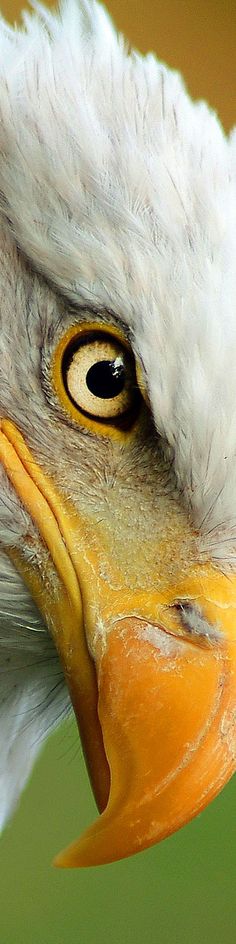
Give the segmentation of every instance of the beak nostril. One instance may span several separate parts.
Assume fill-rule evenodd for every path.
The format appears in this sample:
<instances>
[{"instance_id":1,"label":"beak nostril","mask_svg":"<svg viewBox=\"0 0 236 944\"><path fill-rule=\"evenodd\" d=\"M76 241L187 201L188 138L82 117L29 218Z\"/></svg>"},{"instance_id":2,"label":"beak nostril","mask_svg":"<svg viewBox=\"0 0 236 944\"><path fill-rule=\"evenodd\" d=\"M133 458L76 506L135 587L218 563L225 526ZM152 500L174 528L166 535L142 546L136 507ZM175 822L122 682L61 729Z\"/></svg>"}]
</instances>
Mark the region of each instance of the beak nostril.
<instances>
[{"instance_id":1,"label":"beak nostril","mask_svg":"<svg viewBox=\"0 0 236 944\"><path fill-rule=\"evenodd\" d=\"M190 601L182 599L184 600L178 600L173 604L173 608L177 613L183 626L189 635L207 643L211 643L218 642L223 638L219 626L216 624L212 624L206 617L200 606Z\"/></svg>"}]
</instances>

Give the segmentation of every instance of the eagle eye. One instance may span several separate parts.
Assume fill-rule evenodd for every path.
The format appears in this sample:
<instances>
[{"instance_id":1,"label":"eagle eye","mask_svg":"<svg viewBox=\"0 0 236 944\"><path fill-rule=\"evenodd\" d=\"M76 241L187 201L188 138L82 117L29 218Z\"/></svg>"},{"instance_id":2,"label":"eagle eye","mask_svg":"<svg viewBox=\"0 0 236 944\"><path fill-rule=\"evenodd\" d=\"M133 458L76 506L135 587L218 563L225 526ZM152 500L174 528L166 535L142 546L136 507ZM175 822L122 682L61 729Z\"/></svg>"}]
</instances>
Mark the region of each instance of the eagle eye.
<instances>
[{"instance_id":1,"label":"eagle eye","mask_svg":"<svg viewBox=\"0 0 236 944\"><path fill-rule=\"evenodd\" d=\"M133 419L137 412L137 405L140 401L134 357L126 341L121 339L109 326L105 329L97 325L89 325L72 327L59 343L54 360L54 380L60 399L74 417L83 422L83 417L106 424L122 426L123 421L125 428L130 425L129 420Z\"/></svg>"}]
</instances>

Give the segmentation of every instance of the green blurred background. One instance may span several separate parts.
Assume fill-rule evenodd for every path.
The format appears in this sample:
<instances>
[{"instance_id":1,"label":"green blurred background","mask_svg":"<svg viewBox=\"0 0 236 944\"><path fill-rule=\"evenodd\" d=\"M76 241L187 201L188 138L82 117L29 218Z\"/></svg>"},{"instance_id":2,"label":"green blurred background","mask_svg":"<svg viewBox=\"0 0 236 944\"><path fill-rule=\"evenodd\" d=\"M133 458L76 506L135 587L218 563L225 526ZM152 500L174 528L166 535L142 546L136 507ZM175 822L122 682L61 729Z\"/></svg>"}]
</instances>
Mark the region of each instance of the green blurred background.
<instances>
[{"instance_id":1,"label":"green blurred background","mask_svg":"<svg viewBox=\"0 0 236 944\"><path fill-rule=\"evenodd\" d=\"M1 838L0 873L0 944L119 944L233 944L236 940L236 825L235 818L236 780L230 782L222 794L200 817L162 844L129 860L95 869L68 871L54 870L50 864L56 852L77 836L95 815L95 807L91 796L74 722L69 720L47 744L13 821ZM212 106L217 109L227 129L236 121L236 4L227 0L146 0L109 0L107 5L118 25L141 50L154 49L159 57L183 72L192 95L207 98ZM19 18L19 12L23 4L16 0L1 0L2 13L12 21Z\"/></svg>"}]
</instances>

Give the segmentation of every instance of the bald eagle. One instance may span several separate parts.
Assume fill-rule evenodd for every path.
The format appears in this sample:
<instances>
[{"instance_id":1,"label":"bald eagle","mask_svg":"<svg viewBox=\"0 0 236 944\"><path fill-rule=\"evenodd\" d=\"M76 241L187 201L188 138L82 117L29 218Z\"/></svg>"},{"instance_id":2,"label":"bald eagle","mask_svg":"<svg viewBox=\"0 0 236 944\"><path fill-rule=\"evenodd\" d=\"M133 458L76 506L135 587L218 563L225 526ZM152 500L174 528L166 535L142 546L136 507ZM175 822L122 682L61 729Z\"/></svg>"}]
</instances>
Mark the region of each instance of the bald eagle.
<instances>
[{"instance_id":1,"label":"bald eagle","mask_svg":"<svg viewBox=\"0 0 236 944\"><path fill-rule=\"evenodd\" d=\"M100 4L87 0L66 0L54 15L35 1L20 30L0 21L0 113L0 319L0 590L0 814L2 827L12 813L45 737L73 706L100 818L55 861L62 866L93 865L128 856L164 838L190 820L216 795L235 770L236 668L236 262L236 134L226 138L216 115L203 103L192 103L179 76L150 56L129 52Z\"/></svg>"}]
</instances>

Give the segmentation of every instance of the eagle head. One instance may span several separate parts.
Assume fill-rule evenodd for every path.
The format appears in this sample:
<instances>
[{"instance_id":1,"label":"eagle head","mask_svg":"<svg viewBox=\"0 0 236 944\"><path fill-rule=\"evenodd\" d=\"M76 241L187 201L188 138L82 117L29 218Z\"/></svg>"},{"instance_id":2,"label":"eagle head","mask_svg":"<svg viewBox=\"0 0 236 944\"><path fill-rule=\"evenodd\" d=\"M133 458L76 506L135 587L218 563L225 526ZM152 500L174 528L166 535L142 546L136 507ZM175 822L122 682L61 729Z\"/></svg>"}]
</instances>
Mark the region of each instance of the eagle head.
<instances>
[{"instance_id":1,"label":"eagle head","mask_svg":"<svg viewBox=\"0 0 236 944\"><path fill-rule=\"evenodd\" d=\"M235 769L236 661L236 369L236 136L226 138L217 118L204 103L192 103L179 76L152 57L129 52L98 2L67 0L54 16L36 2L19 30L0 23L0 416L0 637L1 671L0 730L0 812L2 825L12 812L43 739L73 705L100 818L55 861L64 866L99 864L130 855L162 839L193 817L216 795Z\"/></svg>"}]
</instances>

